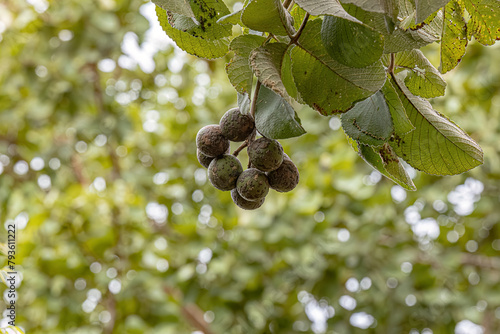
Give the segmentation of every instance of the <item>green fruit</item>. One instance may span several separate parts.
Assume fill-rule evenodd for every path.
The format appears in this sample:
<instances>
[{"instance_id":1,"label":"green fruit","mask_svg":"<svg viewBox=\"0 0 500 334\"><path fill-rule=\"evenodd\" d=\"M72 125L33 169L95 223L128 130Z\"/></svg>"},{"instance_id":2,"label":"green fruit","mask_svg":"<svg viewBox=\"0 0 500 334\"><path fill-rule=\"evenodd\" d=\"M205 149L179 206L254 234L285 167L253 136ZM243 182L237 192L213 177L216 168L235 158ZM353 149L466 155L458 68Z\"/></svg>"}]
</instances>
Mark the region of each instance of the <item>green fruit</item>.
<instances>
[{"instance_id":1,"label":"green fruit","mask_svg":"<svg viewBox=\"0 0 500 334\"><path fill-rule=\"evenodd\" d=\"M215 157L211 157L207 156L204 154L198 149L197 150L197 157L199 162L203 167L208 168L211 162L214 158ZM225 154L229 154L230 153L230 149L228 146L227 152L226 150Z\"/></svg>"},{"instance_id":2,"label":"green fruit","mask_svg":"<svg viewBox=\"0 0 500 334\"><path fill-rule=\"evenodd\" d=\"M259 208L264 203L265 199L266 198L261 198L261 199L254 201L248 201L243 198L238 192L235 188L231 192L231 196L234 203L239 207L246 210L253 210Z\"/></svg>"},{"instance_id":3,"label":"green fruit","mask_svg":"<svg viewBox=\"0 0 500 334\"><path fill-rule=\"evenodd\" d=\"M213 159L208 168L208 177L210 181L214 187L220 190L227 191L234 189L236 186L237 180L243 169L240 162L236 157L232 155L224 154L223 156Z\"/></svg>"},{"instance_id":4,"label":"green fruit","mask_svg":"<svg viewBox=\"0 0 500 334\"><path fill-rule=\"evenodd\" d=\"M269 189L269 185L268 180L266 174L255 168L249 168L241 173L237 181L236 189L241 196L246 200L251 201L255 201L265 197L268 193Z\"/></svg>"},{"instance_id":5,"label":"green fruit","mask_svg":"<svg viewBox=\"0 0 500 334\"><path fill-rule=\"evenodd\" d=\"M256 168L262 171L266 172L274 170L278 168L281 164L283 160L283 149L281 145L278 141L273 139L269 139L265 137L262 137L252 142L251 142L248 148L248 154L251 165Z\"/></svg>"},{"instance_id":6,"label":"green fruit","mask_svg":"<svg viewBox=\"0 0 500 334\"><path fill-rule=\"evenodd\" d=\"M198 150L205 155L209 157L216 157L226 153L230 145L229 140L223 136L219 125L207 125L199 130L196 138L196 142Z\"/></svg>"},{"instance_id":7,"label":"green fruit","mask_svg":"<svg viewBox=\"0 0 500 334\"><path fill-rule=\"evenodd\" d=\"M299 182L299 172L296 166L289 157L285 155L285 157L280 167L273 171L266 173L268 178L270 187L275 190L279 192L287 192L292 190L296 187Z\"/></svg>"},{"instance_id":8,"label":"green fruit","mask_svg":"<svg viewBox=\"0 0 500 334\"><path fill-rule=\"evenodd\" d=\"M245 140L253 131L255 127L254 121L251 116L247 115L241 114L239 108L232 108L225 113L221 119L219 124L221 129L222 134L231 141L235 142L239 142Z\"/></svg>"}]
</instances>

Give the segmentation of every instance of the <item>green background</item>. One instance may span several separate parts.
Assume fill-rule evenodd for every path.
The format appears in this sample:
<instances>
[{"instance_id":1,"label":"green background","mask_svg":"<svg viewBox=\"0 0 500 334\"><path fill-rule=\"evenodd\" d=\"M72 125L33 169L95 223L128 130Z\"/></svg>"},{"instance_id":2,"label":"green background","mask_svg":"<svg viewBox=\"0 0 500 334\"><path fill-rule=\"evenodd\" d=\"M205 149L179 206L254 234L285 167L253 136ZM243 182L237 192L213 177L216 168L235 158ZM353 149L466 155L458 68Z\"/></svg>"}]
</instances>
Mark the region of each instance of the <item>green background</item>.
<instances>
[{"instance_id":1,"label":"green background","mask_svg":"<svg viewBox=\"0 0 500 334\"><path fill-rule=\"evenodd\" d=\"M472 43L458 68L445 75L448 85L445 97L432 100L434 107L460 125L483 147L486 163L468 173L451 177L438 177L412 172L418 192L407 192L368 167L350 147L336 117L327 118L308 108L297 109L307 133L300 137L281 141L286 153L293 159L302 174L298 188L287 194L271 191L262 208L251 213L239 209L231 202L230 193L217 191L207 182L206 172L196 161L195 135L202 126L217 123L226 110L236 105L236 94L224 73L225 60L207 62L187 55L156 35L147 32L150 23L140 12L153 12L153 5L142 1L114 0L22 1L10 0L0 3L0 222L18 224L16 263L23 277L18 290L16 323L30 333L190 333L200 330L210 333L500 333L500 158L498 140L500 133L500 60L498 44L488 48ZM438 47L434 44L423 50L436 66L439 62ZM128 50L135 44L122 44L124 38L143 48L134 58ZM0 241L5 242L7 233L3 230Z\"/></svg>"}]
</instances>

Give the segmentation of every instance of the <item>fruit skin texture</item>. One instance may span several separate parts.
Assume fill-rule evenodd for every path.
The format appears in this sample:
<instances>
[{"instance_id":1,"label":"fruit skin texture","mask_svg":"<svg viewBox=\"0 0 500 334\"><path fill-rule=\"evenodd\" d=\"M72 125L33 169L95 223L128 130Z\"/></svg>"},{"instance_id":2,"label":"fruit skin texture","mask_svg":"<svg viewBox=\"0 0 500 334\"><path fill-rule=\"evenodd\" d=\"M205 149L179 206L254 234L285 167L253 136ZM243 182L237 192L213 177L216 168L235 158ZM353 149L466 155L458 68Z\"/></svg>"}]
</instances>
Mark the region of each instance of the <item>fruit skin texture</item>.
<instances>
[{"instance_id":1,"label":"fruit skin texture","mask_svg":"<svg viewBox=\"0 0 500 334\"><path fill-rule=\"evenodd\" d=\"M209 157L215 157L219 156L223 154L229 149L230 143L228 139L223 136L219 125L215 124L213 125L208 125L200 129L196 137L196 144L201 153Z\"/></svg>"},{"instance_id":2,"label":"fruit skin texture","mask_svg":"<svg viewBox=\"0 0 500 334\"><path fill-rule=\"evenodd\" d=\"M223 156L215 158L210 164L208 168L208 177L213 186L218 189L224 191L228 191L234 189L236 186L237 180L243 169L240 162L237 158L232 155L224 154Z\"/></svg>"},{"instance_id":3,"label":"fruit skin texture","mask_svg":"<svg viewBox=\"0 0 500 334\"><path fill-rule=\"evenodd\" d=\"M215 157L211 157L207 156L204 154L198 149L197 150L197 158L199 162L203 167L208 168L211 162L214 158ZM225 154L229 154L230 153L230 149L228 146L227 152L226 150Z\"/></svg>"},{"instance_id":4,"label":"fruit skin texture","mask_svg":"<svg viewBox=\"0 0 500 334\"><path fill-rule=\"evenodd\" d=\"M285 155L285 157L280 167L273 171L266 173L268 178L270 187L275 190L279 192L287 192L292 190L296 187L299 182L299 172L296 166L289 157Z\"/></svg>"},{"instance_id":5,"label":"fruit skin texture","mask_svg":"<svg viewBox=\"0 0 500 334\"><path fill-rule=\"evenodd\" d=\"M278 141L273 139L269 139L265 137L262 137L252 142L251 142L247 150L250 162L252 166L262 171L267 172L277 169L281 164L283 160L283 149L281 145Z\"/></svg>"},{"instance_id":6,"label":"fruit skin texture","mask_svg":"<svg viewBox=\"0 0 500 334\"><path fill-rule=\"evenodd\" d=\"M269 189L269 185L267 177L264 173L255 168L249 168L241 173L237 181L236 189L241 197L248 201L255 201L264 198L268 193Z\"/></svg>"},{"instance_id":7,"label":"fruit skin texture","mask_svg":"<svg viewBox=\"0 0 500 334\"><path fill-rule=\"evenodd\" d=\"M239 207L246 210L253 210L259 208L264 203L265 199L266 198L261 198L261 199L254 201L248 201L243 198L238 192L236 188L231 191L231 196L234 203Z\"/></svg>"},{"instance_id":8,"label":"fruit skin texture","mask_svg":"<svg viewBox=\"0 0 500 334\"><path fill-rule=\"evenodd\" d=\"M219 124L221 129L222 134L231 141L235 142L239 142L245 140L253 131L255 127L254 121L251 116L241 114L239 108L232 108L225 113L221 119Z\"/></svg>"}]
</instances>

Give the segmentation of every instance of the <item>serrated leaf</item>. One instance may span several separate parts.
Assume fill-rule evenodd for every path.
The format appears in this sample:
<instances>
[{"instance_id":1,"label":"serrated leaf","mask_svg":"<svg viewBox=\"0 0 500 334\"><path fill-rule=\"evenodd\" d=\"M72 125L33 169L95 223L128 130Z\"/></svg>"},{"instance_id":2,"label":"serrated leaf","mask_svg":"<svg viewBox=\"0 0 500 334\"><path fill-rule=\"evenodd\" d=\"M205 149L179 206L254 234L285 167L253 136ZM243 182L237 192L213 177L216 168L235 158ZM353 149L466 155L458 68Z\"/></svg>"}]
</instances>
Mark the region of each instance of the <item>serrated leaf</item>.
<instances>
[{"instance_id":1,"label":"serrated leaf","mask_svg":"<svg viewBox=\"0 0 500 334\"><path fill-rule=\"evenodd\" d=\"M355 141L348 137L348 140L352 147L364 161L389 179L406 189L414 192L416 188L401 162L390 146L386 144L380 148L374 148L370 146L355 142Z\"/></svg>"},{"instance_id":2,"label":"serrated leaf","mask_svg":"<svg viewBox=\"0 0 500 334\"><path fill-rule=\"evenodd\" d=\"M360 101L372 95L383 86L386 76L382 63L378 62L366 68L351 68L338 63L329 56L321 41L321 20L309 21L299 40L299 45L292 49L292 72L297 89L303 100L310 106L324 115L330 115L337 112L344 112L351 108L355 102Z\"/></svg>"},{"instance_id":3,"label":"serrated leaf","mask_svg":"<svg viewBox=\"0 0 500 334\"><path fill-rule=\"evenodd\" d=\"M248 93L237 93L237 104L239 108L241 114L247 115L249 113L250 109L251 103Z\"/></svg>"},{"instance_id":4,"label":"serrated leaf","mask_svg":"<svg viewBox=\"0 0 500 334\"><path fill-rule=\"evenodd\" d=\"M354 22L361 23L360 21L349 14L346 11L338 0L297 0L296 3L303 9L312 15L318 16L321 15L328 15L338 17Z\"/></svg>"},{"instance_id":5,"label":"serrated leaf","mask_svg":"<svg viewBox=\"0 0 500 334\"><path fill-rule=\"evenodd\" d=\"M384 47L384 43L382 35L366 25L331 16L326 16L323 21L322 25L321 34L322 41L325 48L331 57L343 65L360 68L368 66L379 60L382 55Z\"/></svg>"},{"instance_id":6,"label":"serrated leaf","mask_svg":"<svg viewBox=\"0 0 500 334\"><path fill-rule=\"evenodd\" d=\"M345 113L341 115L342 126L346 134L355 140L367 145L379 146L386 142L392 134L394 130L391 117L391 113L382 93L379 91L366 99L355 104L353 108Z\"/></svg>"},{"instance_id":7,"label":"serrated leaf","mask_svg":"<svg viewBox=\"0 0 500 334\"><path fill-rule=\"evenodd\" d=\"M433 109L429 102L412 94L398 78L395 88L412 123L417 128L408 134L395 138L391 141L391 145L399 156L414 168L435 175L453 175L465 172L483 163L483 152L479 145L461 129L445 117Z\"/></svg>"},{"instance_id":8,"label":"serrated leaf","mask_svg":"<svg viewBox=\"0 0 500 334\"><path fill-rule=\"evenodd\" d=\"M381 90L384 95L385 99L390 111L392 119L394 129L394 133L399 136L406 134L415 129L413 125L410 121L403 106L401 101L398 96L390 80L387 80Z\"/></svg>"},{"instance_id":9,"label":"serrated leaf","mask_svg":"<svg viewBox=\"0 0 500 334\"><path fill-rule=\"evenodd\" d=\"M194 17L194 14L191 8L190 1L188 0L152 0L153 3L165 10L174 13L180 14L189 17Z\"/></svg>"},{"instance_id":10,"label":"serrated leaf","mask_svg":"<svg viewBox=\"0 0 500 334\"><path fill-rule=\"evenodd\" d=\"M428 60L420 50L413 50L398 53L395 58L396 72L405 71L408 73L405 79L405 83L408 88L413 94L426 98L438 97L444 95L446 87L446 83L439 72Z\"/></svg>"},{"instance_id":11,"label":"serrated leaf","mask_svg":"<svg viewBox=\"0 0 500 334\"><path fill-rule=\"evenodd\" d=\"M458 65L465 53L468 42L467 35L467 28L466 23L463 17L463 10L456 1L451 1L445 6L443 22L444 22L440 47L441 53L441 60L440 69L441 73L446 73Z\"/></svg>"},{"instance_id":12,"label":"serrated leaf","mask_svg":"<svg viewBox=\"0 0 500 334\"><path fill-rule=\"evenodd\" d=\"M295 33L295 30L293 26L293 21L290 15L279 0L251 0L243 10L241 17L242 24L255 31L268 32L278 35L291 35Z\"/></svg>"},{"instance_id":13,"label":"serrated leaf","mask_svg":"<svg viewBox=\"0 0 500 334\"><path fill-rule=\"evenodd\" d=\"M193 36L190 33L179 30L171 26L168 19L166 11L157 6L156 9L156 13L161 26L166 33L177 45L179 47L188 53L200 57L210 59L219 58L227 54L229 42L227 38L211 40Z\"/></svg>"},{"instance_id":14,"label":"serrated leaf","mask_svg":"<svg viewBox=\"0 0 500 334\"><path fill-rule=\"evenodd\" d=\"M251 35L246 34L237 37L233 39L230 45L230 50L234 51L234 55L230 62L226 66L226 72L231 83L239 93L250 92L252 88L252 84L253 72L249 62L250 53L254 49L260 46L264 43L265 39L263 36Z\"/></svg>"},{"instance_id":15,"label":"serrated leaf","mask_svg":"<svg viewBox=\"0 0 500 334\"><path fill-rule=\"evenodd\" d=\"M477 41L484 45L493 45L495 41L500 39L500 1L496 0L459 0L464 4L465 8L470 15L470 19L467 23L467 32L469 40L473 35Z\"/></svg>"},{"instance_id":16,"label":"serrated leaf","mask_svg":"<svg viewBox=\"0 0 500 334\"><path fill-rule=\"evenodd\" d=\"M255 117L255 124L258 131L265 137L275 139L284 139L299 136L306 133L302 126L296 113L292 106L283 98L264 86L261 86L256 104Z\"/></svg>"},{"instance_id":17,"label":"serrated leaf","mask_svg":"<svg viewBox=\"0 0 500 334\"><path fill-rule=\"evenodd\" d=\"M450 0L415 0L416 14L415 23L417 24L425 21L428 17L439 9L445 6Z\"/></svg>"},{"instance_id":18,"label":"serrated leaf","mask_svg":"<svg viewBox=\"0 0 500 334\"><path fill-rule=\"evenodd\" d=\"M263 85L272 90L284 98L289 99L286 89L282 81L281 74L281 69L284 56L288 48L288 45L283 43L271 43L253 50L250 55L250 64L256 76Z\"/></svg>"}]
</instances>

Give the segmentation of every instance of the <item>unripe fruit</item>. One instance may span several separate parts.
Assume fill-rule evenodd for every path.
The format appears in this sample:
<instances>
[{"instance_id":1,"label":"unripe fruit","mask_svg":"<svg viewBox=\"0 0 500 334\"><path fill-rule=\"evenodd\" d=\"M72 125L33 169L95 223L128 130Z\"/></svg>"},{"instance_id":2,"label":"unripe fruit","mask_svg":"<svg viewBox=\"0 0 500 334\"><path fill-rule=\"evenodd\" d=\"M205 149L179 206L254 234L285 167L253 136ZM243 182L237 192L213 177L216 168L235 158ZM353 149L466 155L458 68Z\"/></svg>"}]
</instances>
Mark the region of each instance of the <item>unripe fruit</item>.
<instances>
[{"instance_id":1,"label":"unripe fruit","mask_svg":"<svg viewBox=\"0 0 500 334\"><path fill-rule=\"evenodd\" d=\"M243 169L240 162L236 157L232 155L224 154L223 156L215 158L210 164L208 168L208 177L210 181L214 187L220 190L227 191L234 189L236 187L236 183L239 176L242 173Z\"/></svg>"},{"instance_id":2,"label":"unripe fruit","mask_svg":"<svg viewBox=\"0 0 500 334\"><path fill-rule=\"evenodd\" d=\"M269 185L267 177L264 173L255 168L249 168L241 173L238 178L236 188L239 194L246 200L251 201L255 201L265 197L268 193L269 189Z\"/></svg>"},{"instance_id":3,"label":"unripe fruit","mask_svg":"<svg viewBox=\"0 0 500 334\"><path fill-rule=\"evenodd\" d=\"M247 115L241 114L239 108L232 108L225 113L221 119L219 124L221 129L222 134L231 141L235 142L239 142L245 140L253 131L255 127L254 121L251 116Z\"/></svg>"},{"instance_id":4,"label":"unripe fruit","mask_svg":"<svg viewBox=\"0 0 500 334\"><path fill-rule=\"evenodd\" d=\"M254 201L248 201L246 200L242 197L241 196L235 188L231 192L231 196L234 203L239 207L246 210L253 210L259 208L264 203L265 199L266 198L262 198L258 200Z\"/></svg>"},{"instance_id":5,"label":"unripe fruit","mask_svg":"<svg viewBox=\"0 0 500 334\"><path fill-rule=\"evenodd\" d=\"M201 151L200 152L209 157L216 157L221 155L225 153L229 147L230 143L228 139L223 136L219 125L207 125L199 130L196 139L197 148Z\"/></svg>"},{"instance_id":6,"label":"unripe fruit","mask_svg":"<svg viewBox=\"0 0 500 334\"><path fill-rule=\"evenodd\" d=\"M283 160L283 149L281 145L278 141L273 139L269 139L265 137L262 137L252 142L251 142L247 150L250 162L252 166L262 171L268 172L277 169L281 164Z\"/></svg>"},{"instance_id":7,"label":"unripe fruit","mask_svg":"<svg viewBox=\"0 0 500 334\"><path fill-rule=\"evenodd\" d=\"M199 162L203 167L208 168L211 162L214 158L215 157L211 157L207 156L204 154L198 149L197 150L197 157ZM228 148L225 153L225 154L229 154L230 152L230 147L228 147Z\"/></svg>"},{"instance_id":8,"label":"unripe fruit","mask_svg":"<svg viewBox=\"0 0 500 334\"><path fill-rule=\"evenodd\" d=\"M275 190L279 192L287 192L292 190L296 187L299 182L299 172L296 166L289 157L285 155L285 157L280 167L273 171L266 173L268 178L270 187Z\"/></svg>"}]
</instances>

